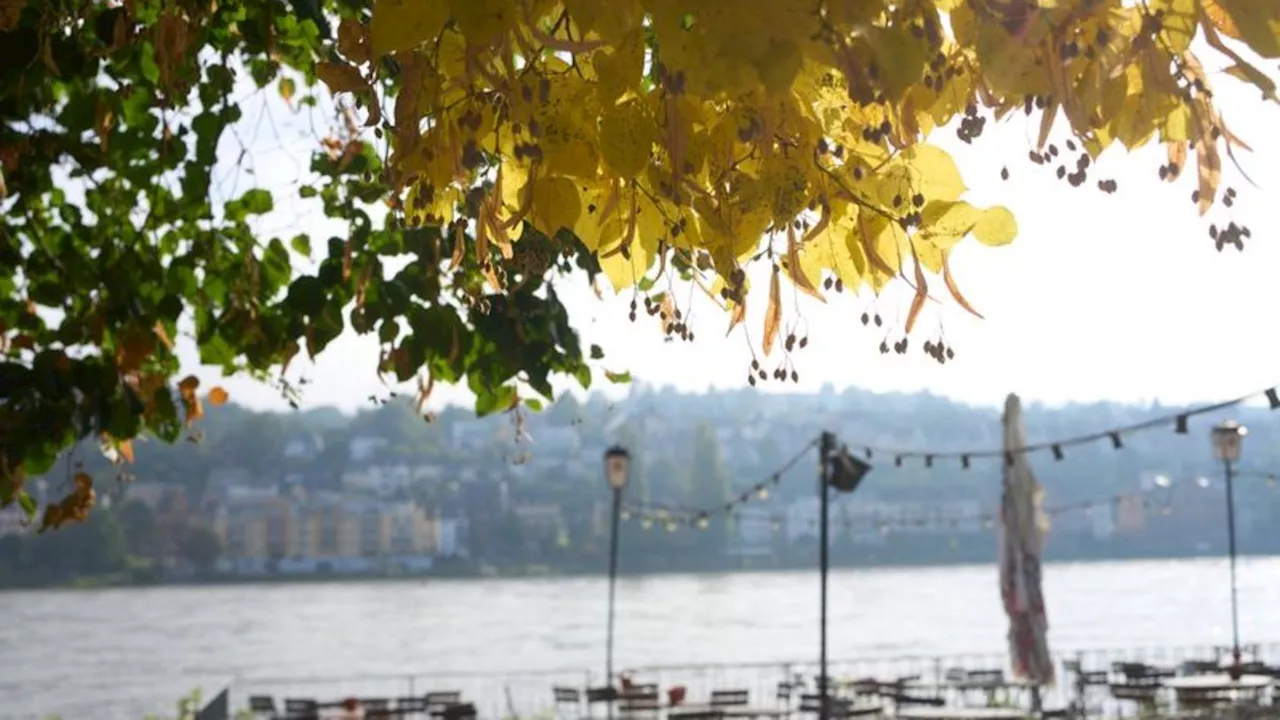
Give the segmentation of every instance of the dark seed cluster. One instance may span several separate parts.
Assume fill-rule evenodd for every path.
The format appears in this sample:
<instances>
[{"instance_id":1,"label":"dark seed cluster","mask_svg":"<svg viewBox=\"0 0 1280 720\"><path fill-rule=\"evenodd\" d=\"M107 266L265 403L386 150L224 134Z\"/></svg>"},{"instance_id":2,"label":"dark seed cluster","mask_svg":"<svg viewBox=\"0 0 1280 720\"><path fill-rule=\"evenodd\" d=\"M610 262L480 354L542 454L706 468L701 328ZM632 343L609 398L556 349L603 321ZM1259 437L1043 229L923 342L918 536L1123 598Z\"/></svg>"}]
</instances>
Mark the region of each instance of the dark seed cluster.
<instances>
[{"instance_id":1,"label":"dark seed cluster","mask_svg":"<svg viewBox=\"0 0 1280 720\"><path fill-rule=\"evenodd\" d=\"M941 340L935 341L926 341L923 345L923 349L926 355L932 358L940 364L944 364L949 360L954 359L955 355L953 348L947 345Z\"/></svg>"},{"instance_id":2,"label":"dark seed cluster","mask_svg":"<svg viewBox=\"0 0 1280 720\"><path fill-rule=\"evenodd\" d=\"M982 135L986 122L986 118L979 115L976 105L970 103L966 108L957 131L957 137L962 141L966 143L970 143Z\"/></svg>"}]
</instances>

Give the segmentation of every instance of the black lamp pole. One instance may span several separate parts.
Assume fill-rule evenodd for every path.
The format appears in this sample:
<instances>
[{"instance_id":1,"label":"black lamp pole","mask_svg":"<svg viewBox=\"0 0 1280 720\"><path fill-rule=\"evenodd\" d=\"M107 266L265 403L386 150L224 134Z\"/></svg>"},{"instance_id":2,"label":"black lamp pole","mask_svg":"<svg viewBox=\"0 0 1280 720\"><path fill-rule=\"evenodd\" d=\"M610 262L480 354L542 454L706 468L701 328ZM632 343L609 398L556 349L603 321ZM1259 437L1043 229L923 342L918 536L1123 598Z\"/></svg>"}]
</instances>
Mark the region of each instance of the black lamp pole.
<instances>
[{"instance_id":1,"label":"black lamp pole","mask_svg":"<svg viewBox=\"0 0 1280 720\"><path fill-rule=\"evenodd\" d=\"M1224 459L1224 466L1226 485L1227 520L1228 530L1231 603L1233 646L1232 654L1233 662L1231 669L1233 675L1238 677L1241 672L1241 654L1239 634L1237 599L1236 551L1236 536L1234 512L1233 482L1234 478L1233 466L1230 459Z\"/></svg>"},{"instance_id":2,"label":"black lamp pole","mask_svg":"<svg viewBox=\"0 0 1280 720\"><path fill-rule=\"evenodd\" d=\"M1236 564L1236 538L1234 510L1234 472L1233 463L1240 459L1243 440L1248 430L1238 422L1227 420L1214 427L1211 433L1215 455L1223 462L1226 486L1226 494L1232 625L1232 663L1227 671L1233 679L1237 679L1242 675L1241 654L1238 619Z\"/></svg>"},{"instance_id":3,"label":"black lamp pole","mask_svg":"<svg viewBox=\"0 0 1280 720\"><path fill-rule=\"evenodd\" d=\"M609 562L608 597L605 685L612 691L614 686L613 661L616 583L619 542L619 529L622 495L628 480L630 453L624 448L616 445L605 451L604 458L606 480L611 490L612 498ZM614 698L612 692L607 703L607 719L614 720Z\"/></svg>"},{"instance_id":4,"label":"black lamp pole","mask_svg":"<svg viewBox=\"0 0 1280 720\"><path fill-rule=\"evenodd\" d=\"M819 550L820 574L820 640L819 687L820 701L819 720L828 720L829 714L828 644L827 639L828 609L829 531L830 456L834 449L835 439L832 433L822 432L819 448L820 465L819 484L820 509Z\"/></svg>"}]
</instances>

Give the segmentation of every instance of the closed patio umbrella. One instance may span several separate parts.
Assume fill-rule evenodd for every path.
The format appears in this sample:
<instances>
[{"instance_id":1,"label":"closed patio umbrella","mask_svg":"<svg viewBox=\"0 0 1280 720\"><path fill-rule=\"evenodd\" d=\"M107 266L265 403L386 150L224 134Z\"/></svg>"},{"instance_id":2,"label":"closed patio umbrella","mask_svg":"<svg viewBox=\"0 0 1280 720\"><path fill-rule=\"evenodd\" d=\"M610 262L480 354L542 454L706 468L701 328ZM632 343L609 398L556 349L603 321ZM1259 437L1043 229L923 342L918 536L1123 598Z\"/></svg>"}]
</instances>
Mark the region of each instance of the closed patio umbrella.
<instances>
[{"instance_id":1,"label":"closed patio umbrella","mask_svg":"<svg viewBox=\"0 0 1280 720\"><path fill-rule=\"evenodd\" d=\"M1001 596L1009 622L1008 637L1013 677L1029 681L1035 687L1054 684L1055 674L1047 643L1048 626L1041 583L1041 555L1049 526L1048 519L1042 509L1043 491L1034 476L1025 454L1018 451L1026 444L1019 398L1011 393L1006 400L1004 416L1004 448L1006 455L1003 470L1003 488L1000 518L999 555ZM1038 706L1038 691L1035 696Z\"/></svg>"}]
</instances>

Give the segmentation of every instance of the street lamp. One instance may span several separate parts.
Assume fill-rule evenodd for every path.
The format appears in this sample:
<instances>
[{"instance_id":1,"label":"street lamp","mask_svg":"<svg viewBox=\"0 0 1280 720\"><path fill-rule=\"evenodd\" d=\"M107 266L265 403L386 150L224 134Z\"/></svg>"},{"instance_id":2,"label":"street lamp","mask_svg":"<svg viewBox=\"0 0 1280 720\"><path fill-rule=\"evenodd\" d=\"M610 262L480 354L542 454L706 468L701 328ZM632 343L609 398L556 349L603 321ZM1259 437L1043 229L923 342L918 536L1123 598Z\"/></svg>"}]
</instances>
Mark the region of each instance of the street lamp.
<instances>
[{"instance_id":1,"label":"street lamp","mask_svg":"<svg viewBox=\"0 0 1280 720\"><path fill-rule=\"evenodd\" d=\"M1224 421L1212 429L1211 436L1215 457L1223 462L1225 475L1230 568L1232 628L1233 637L1232 664L1229 669L1229 675L1234 679L1238 679L1242 674L1238 621L1236 567L1236 546L1233 489L1233 464L1240 459L1243 440L1248 431L1244 426L1234 421Z\"/></svg>"},{"instance_id":2,"label":"street lamp","mask_svg":"<svg viewBox=\"0 0 1280 720\"><path fill-rule=\"evenodd\" d=\"M829 498L832 490L842 493L852 493L858 486L872 466L849 454L846 448L836 448L836 437L831 432L823 432L820 438L819 447L820 470L819 477L820 521L819 554L820 576L820 637L819 682L820 704L818 720L828 720L831 716L828 669L828 645L827 636L828 614L829 535Z\"/></svg>"},{"instance_id":3,"label":"street lamp","mask_svg":"<svg viewBox=\"0 0 1280 720\"><path fill-rule=\"evenodd\" d=\"M606 450L604 454L605 479L612 492L611 533L610 546L608 600L606 660L606 681L609 688L614 688L613 671L613 651L616 579L619 538L619 525L622 495L629 479L630 459L629 452L623 446L615 445ZM613 718L613 704L612 697L607 704L609 720Z\"/></svg>"}]
</instances>

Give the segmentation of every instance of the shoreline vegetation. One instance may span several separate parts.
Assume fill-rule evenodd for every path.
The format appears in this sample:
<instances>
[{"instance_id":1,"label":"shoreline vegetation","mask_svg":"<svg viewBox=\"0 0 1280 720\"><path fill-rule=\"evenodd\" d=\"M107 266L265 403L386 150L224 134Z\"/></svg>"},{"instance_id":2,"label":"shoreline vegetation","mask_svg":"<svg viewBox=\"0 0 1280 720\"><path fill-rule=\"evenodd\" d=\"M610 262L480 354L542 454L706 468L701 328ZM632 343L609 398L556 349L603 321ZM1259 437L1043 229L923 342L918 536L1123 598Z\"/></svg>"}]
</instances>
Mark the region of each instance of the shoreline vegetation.
<instances>
[{"instance_id":1,"label":"shoreline vegetation","mask_svg":"<svg viewBox=\"0 0 1280 720\"><path fill-rule=\"evenodd\" d=\"M415 582L493 579L532 579L579 578L605 575L603 568L556 567L540 564L501 567L483 563L458 563L448 567L425 572L379 573L291 573L233 574L228 573L165 575L150 568L82 576L61 581L0 583L0 592L42 590L89 590L165 587L342 583L367 582ZM735 567L677 567L661 569L620 569L620 577L646 577L676 575L708 575L802 571L811 569L807 564L781 563L766 559L760 562L745 563ZM1071 564L1138 561L1217 559L1219 555L1213 552L1134 552L1090 555L1073 554L1069 557L1047 553L1046 562L1052 564ZM954 560L924 559L899 559L833 563L832 570L926 569L986 565L993 564L995 559L974 557ZM1240 557L1253 558L1276 557L1275 553L1243 551Z\"/></svg>"}]
</instances>

